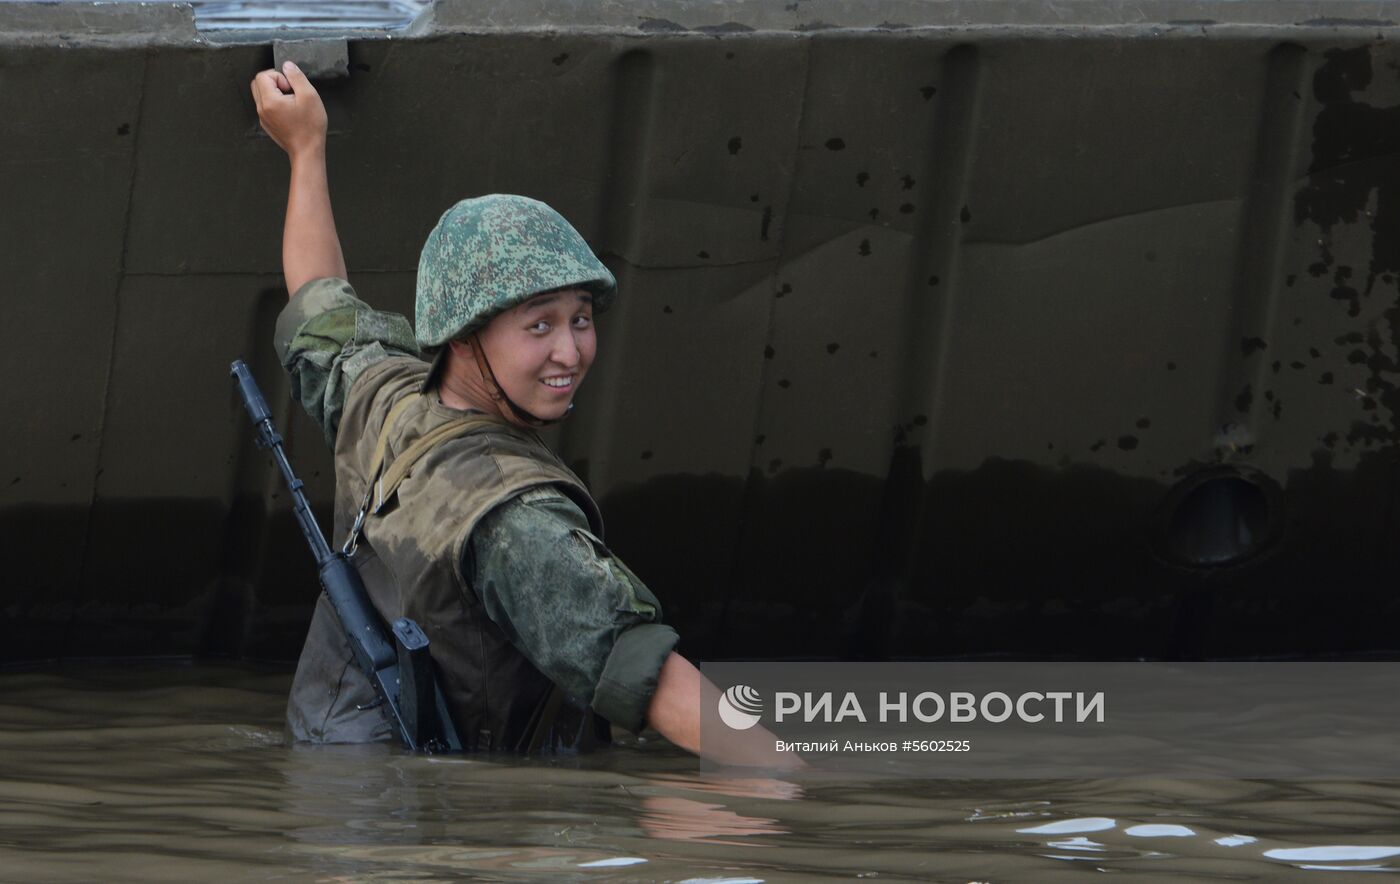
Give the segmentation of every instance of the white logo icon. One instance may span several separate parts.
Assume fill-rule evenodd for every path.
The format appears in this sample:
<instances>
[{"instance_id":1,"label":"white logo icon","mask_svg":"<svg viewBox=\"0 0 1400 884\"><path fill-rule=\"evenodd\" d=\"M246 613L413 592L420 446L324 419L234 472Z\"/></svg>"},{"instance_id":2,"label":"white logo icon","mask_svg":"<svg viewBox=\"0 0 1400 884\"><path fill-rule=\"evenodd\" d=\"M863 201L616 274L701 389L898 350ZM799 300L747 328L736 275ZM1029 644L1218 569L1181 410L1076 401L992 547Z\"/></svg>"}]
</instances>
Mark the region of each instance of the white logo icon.
<instances>
[{"instance_id":1,"label":"white logo icon","mask_svg":"<svg viewBox=\"0 0 1400 884\"><path fill-rule=\"evenodd\" d=\"M718 710L721 720L729 727L736 730L744 730L752 727L759 722L763 707L761 696L757 690L746 685L735 685L728 689L721 697L718 703Z\"/></svg>"}]
</instances>

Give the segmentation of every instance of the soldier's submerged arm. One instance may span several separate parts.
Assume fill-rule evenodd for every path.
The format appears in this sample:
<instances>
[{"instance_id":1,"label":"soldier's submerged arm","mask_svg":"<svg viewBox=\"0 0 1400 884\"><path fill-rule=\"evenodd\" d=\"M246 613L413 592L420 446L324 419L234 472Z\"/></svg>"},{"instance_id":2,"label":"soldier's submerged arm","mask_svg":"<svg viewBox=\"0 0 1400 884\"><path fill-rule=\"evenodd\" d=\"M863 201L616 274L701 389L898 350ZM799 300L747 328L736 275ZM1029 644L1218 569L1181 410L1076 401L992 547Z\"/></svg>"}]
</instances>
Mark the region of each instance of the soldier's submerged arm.
<instances>
[{"instance_id":1,"label":"soldier's submerged arm","mask_svg":"<svg viewBox=\"0 0 1400 884\"><path fill-rule=\"evenodd\" d=\"M261 126L289 156L291 172L283 235L283 271L288 294L292 296L309 281L322 277L346 278L347 273L331 207L326 169L327 116L319 95L306 77L294 63L287 62L283 71L263 71L253 79L251 86Z\"/></svg>"},{"instance_id":2,"label":"soldier's submerged arm","mask_svg":"<svg viewBox=\"0 0 1400 884\"><path fill-rule=\"evenodd\" d=\"M700 746L700 691L704 676L674 649L678 635L661 621L660 604L648 588L589 531L585 516L573 502L554 488L540 488L513 499L484 516L471 535L463 571L488 614L540 671L613 723L635 732L649 724L678 746L723 763L787 768L804 766L794 754L775 752L773 736L761 727L724 736L724 744Z\"/></svg>"},{"instance_id":3,"label":"soldier's submerged arm","mask_svg":"<svg viewBox=\"0 0 1400 884\"><path fill-rule=\"evenodd\" d=\"M721 764L783 769L799 769L808 766L794 753L777 750L774 735L761 725L748 729L713 728L707 734L707 739L702 745L700 718L702 688L707 680L692 663L678 653L672 652L665 661L658 675L657 686L646 712L648 723L674 744Z\"/></svg>"},{"instance_id":4,"label":"soldier's submerged arm","mask_svg":"<svg viewBox=\"0 0 1400 884\"><path fill-rule=\"evenodd\" d=\"M484 516L471 534L462 566L463 576L491 618L532 664L569 694L585 702L611 722L634 732L642 729L660 669L678 640L674 630L660 622L660 604L645 585L591 533L582 511L558 490L543 486L506 502Z\"/></svg>"}]
</instances>

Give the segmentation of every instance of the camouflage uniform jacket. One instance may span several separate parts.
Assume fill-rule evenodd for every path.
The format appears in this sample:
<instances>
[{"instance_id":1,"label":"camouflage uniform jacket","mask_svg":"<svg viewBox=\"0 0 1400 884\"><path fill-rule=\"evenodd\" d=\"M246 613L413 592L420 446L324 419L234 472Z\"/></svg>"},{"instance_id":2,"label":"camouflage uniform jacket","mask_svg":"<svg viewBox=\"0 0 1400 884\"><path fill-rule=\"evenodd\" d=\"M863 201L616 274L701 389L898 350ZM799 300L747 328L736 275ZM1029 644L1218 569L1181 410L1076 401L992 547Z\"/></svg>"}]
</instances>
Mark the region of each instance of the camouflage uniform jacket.
<instances>
[{"instance_id":1,"label":"camouflage uniform jacket","mask_svg":"<svg viewBox=\"0 0 1400 884\"><path fill-rule=\"evenodd\" d=\"M640 730L661 663L677 642L652 593L603 545L601 517L583 485L534 434L498 420L485 419L467 436L441 443L418 462L385 507L369 518L355 559L377 608L386 619L412 616L427 632L457 728L467 747L516 750L541 743L565 746L590 730L587 717L561 717L550 735L537 729L554 688L628 730ZM367 485L369 462L389 410L407 397L415 397L389 428L387 462L425 432L464 415L419 392L428 365L417 358L408 324L399 316L373 311L355 297L347 282L317 279L298 292L279 319L276 345L293 379L293 392L321 424L336 453L336 537L346 536ZM288 720L294 739L333 742L387 739L392 735L379 711L358 709L373 701L369 685L355 666L325 597L319 599L289 702Z\"/></svg>"}]
</instances>

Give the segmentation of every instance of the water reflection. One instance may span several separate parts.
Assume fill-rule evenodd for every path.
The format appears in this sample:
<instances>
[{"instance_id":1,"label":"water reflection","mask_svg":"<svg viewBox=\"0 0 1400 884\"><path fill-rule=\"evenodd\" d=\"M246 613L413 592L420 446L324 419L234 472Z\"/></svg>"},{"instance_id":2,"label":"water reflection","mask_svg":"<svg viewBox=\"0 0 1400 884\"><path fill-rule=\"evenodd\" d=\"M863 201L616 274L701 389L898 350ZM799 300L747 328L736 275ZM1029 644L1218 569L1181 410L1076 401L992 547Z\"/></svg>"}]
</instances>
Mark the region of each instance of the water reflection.
<instances>
[{"instance_id":1,"label":"water reflection","mask_svg":"<svg viewBox=\"0 0 1400 884\"><path fill-rule=\"evenodd\" d=\"M1046 880L1074 870L1145 874L1154 880L1223 878L1323 880L1343 871L1400 871L1395 824L1400 788L1391 782L1276 782L1231 780L959 781L877 779L813 772L776 779L725 778L701 773L692 759L658 742L643 740L588 758L542 760L409 756L391 747L289 747L282 743L280 724L288 673L229 668L164 667L0 674L0 864L6 880L213 880L272 877L321 880L455 880L475 876L504 880L652 881L809 880L816 875L945 880Z\"/></svg>"},{"instance_id":2,"label":"water reflection","mask_svg":"<svg viewBox=\"0 0 1400 884\"><path fill-rule=\"evenodd\" d=\"M1018 833L1035 834L1067 834L1085 832L1095 832L1114 828L1117 824L1115 820L1104 818L1087 818L1085 819L1067 819L1026 828L1016 829Z\"/></svg>"},{"instance_id":3,"label":"water reflection","mask_svg":"<svg viewBox=\"0 0 1400 884\"><path fill-rule=\"evenodd\" d=\"M739 836L787 834L788 830L775 819L743 816L718 804L711 804L674 796L649 796L643 799L638 822L649 837L678 841L698 841L707 839L714 844L740 845ZM761 842L747 842L750 846L765 847Z\"/></svg>"},{"instance_id":4,"label":"water reflection","mask_svg":"<svg viewBox=\"0 0 1400 884\"><path fill-rule=\"evenodd\" d=\"M1193 837L1196 833L1188 827L1174 824L1143 824L1130 827L1125 830L1127 835L1137 837Z\"/></svg>"}]
</instances>

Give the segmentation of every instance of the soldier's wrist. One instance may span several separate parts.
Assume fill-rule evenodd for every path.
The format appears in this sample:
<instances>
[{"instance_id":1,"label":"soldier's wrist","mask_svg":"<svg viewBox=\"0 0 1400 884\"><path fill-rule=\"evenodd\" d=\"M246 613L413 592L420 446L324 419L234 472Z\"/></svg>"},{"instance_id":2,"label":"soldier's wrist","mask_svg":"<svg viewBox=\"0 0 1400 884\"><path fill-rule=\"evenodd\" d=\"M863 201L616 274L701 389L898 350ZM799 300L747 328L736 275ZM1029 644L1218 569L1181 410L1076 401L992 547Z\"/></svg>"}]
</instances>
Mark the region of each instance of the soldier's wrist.
<instances>
[{"instance_id":1,"label":"soldier's wrist","mask_svg":"<svg viewBox=\"0 0 1400 884\"><path fill-rule=\"evenodd\" d=\"M288 152L289 159L294 171L310 166L312 168L324 168L326 153L326 143L324 137L323 137L290 146Z\"/></svg>"}]
</instances>

